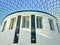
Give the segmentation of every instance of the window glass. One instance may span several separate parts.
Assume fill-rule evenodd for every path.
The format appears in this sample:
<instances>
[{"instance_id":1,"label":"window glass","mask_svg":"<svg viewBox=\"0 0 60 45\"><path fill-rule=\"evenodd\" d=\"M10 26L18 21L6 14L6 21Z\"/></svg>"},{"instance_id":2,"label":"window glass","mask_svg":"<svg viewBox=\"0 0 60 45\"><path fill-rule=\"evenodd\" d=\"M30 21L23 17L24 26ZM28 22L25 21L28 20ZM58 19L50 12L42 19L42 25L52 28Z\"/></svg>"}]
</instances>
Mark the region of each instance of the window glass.
<instances>
[{"instance_id":1,"label":"window glass","mask_svg":"<svg viewBox=\"0 0 60 45\"><path fill-rule=\"evenodd\" d=\"M42 28L42 17L38 17L36 18L37 22L37 28Z\"/></svg>"},{"instance_id":2,"label":"window glass","mask_svg":"<svg viewBox=\"0 0 60 45\"><path fill-rule=\"evenodd\" d=\"M27 16L23 16L22 24L22 28L29 28L29 17Z\"/></svg>"},{"instance_id":3,"label":"window glass","mask_svg":"<svg viewBox=\"0 0 60 45\"><path fill-rule=\"evenodd\" d=\"M59 27L58 23L56 23L59 34L60 32L60 25Z\"/></svg>"},{"instance_id":4,"label":"window glass","mask_svg":"<svg viewBox=\"0 0 60 45\"><path fill-rule=\"evenodd\" d=\"M17 43L18 43L19 37L20 28L21 16L18 16L16 26L15 32L14 41L12 42Z\"/></svg>"},{"instance_id":5,"label":"window glass","mask_svg":"<svg viewBox=\"0 0 60 45\"><path fill-rule=\"evenodd\" d=\"M50 29L53 30L54 30L54 27L53 20L49 19Z\"/></svg>"},{"instance_id":6,"label":"window glass","mask_svg":"<svg viewBox=\"0 0 60 45\"><path fill-rule=\"evenodd\" d=\"M60 25L56 25L58 26L58 31L60 34Z\"/></svg>"},{"instance_id":7,"label":"window glass","mask_svg":"<svg viewBox=\"0 0 60 45\"><path fill-rule=\"evenodd\" d=\"M3 26L2 33L4 31L7 21L5 21Z\"/></svg>"},{"instance_id":8,"label":"window glass","mask_svg":"<svg viewBox=\"0 0 60 45\"><path fill-rule=\"evenodd\" d=\"M10 24L9 29L13 29L14 25L16 22L16 17L14 17L13 19L12 17Z\"/></svg>"},{"instance_id":9,"label":"window glass","mask_svg":"<svg viewBox=\"0 0 60 45\"><path fill-rule=\"evenodd\" d=\"M35 23L35 15L31 15L31 43L36 43L36 34Z\"/></svg>"}]
</instances>

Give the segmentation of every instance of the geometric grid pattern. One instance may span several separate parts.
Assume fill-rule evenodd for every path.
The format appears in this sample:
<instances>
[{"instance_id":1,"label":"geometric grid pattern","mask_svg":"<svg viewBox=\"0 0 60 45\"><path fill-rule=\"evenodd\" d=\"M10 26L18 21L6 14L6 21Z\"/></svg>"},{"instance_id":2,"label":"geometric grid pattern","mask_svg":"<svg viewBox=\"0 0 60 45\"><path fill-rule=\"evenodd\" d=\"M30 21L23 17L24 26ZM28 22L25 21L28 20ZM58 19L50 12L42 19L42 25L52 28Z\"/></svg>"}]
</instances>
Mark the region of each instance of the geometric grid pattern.
<instances>
[{"instance_id":1,"label":"geometric grid pattern","mask_svg":"<svg viewBox=\"0 0 60 45\"><path fill-rule=\"evenodd\" d=\"M37 10L47 12L53 15L60 15L60 0L0 0L0 19L3 19L6 15L10 14L10 13L22 10ZM3 17L2 18L2 16L3 16ZM0 21L1 21L2 20L0 20Z\"/></svg>"}]
</instances>

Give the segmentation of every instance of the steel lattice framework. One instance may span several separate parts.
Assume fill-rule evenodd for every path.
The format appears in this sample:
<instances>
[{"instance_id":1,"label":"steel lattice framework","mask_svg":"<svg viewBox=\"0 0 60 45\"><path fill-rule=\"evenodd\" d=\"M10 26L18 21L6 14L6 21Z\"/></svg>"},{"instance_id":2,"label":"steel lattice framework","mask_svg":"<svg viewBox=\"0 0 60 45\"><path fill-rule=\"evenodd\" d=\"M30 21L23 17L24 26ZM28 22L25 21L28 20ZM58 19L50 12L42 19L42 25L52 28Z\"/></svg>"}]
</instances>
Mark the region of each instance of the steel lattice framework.
<instances>
[{"instance_id":1,"label":"steel lattice framework","mask_svg":"<svg viewBox=\"0 0 60 45\"><path fill-rule=\"evenodd\" d=\"M53 15L60 15L60 0L0 0L0 17L3 18L1 16L5 17L7 15L13 12L19 11L22 10L37 10L47 12Z\"/></svg>"}]
</instances>

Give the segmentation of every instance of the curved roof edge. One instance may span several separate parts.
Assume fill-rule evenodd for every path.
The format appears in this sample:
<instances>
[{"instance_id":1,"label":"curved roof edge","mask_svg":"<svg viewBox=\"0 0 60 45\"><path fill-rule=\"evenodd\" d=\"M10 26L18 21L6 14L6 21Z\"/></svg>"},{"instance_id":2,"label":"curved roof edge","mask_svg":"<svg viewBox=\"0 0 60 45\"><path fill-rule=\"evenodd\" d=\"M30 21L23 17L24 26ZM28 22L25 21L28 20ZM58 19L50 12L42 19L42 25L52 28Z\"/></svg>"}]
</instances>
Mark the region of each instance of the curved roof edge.
<instances>
[{"instance_id":1,"label":"curved roof edge","mask_svg":"<svg viewBox=\"0 0 60 45\"><path fill-rule=\"evenodd\" d=\"M20 10L22 11L17 11L9 14L5 17L4 18L3 20L8 16L15 13L22 12L39 12L47 14L53 17L57 20L57 18L53 15L49 13L43 11L35 10Z\"/></svg>"}]
</instances>

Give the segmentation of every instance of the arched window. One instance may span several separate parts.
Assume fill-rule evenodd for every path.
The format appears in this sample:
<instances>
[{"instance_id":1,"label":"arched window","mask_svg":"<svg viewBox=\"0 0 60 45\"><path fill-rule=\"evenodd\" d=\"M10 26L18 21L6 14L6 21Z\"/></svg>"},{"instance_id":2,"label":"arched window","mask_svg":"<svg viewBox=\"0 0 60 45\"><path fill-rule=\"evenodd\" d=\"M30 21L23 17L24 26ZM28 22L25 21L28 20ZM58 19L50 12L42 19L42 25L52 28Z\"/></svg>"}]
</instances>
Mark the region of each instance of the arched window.
<instances>
[{"instance_id":1,"label":"arched window","mask_svg":"<svg viewBox=\"0 0 60 45\"><path fill-rule=\"evenodd\" d=\"M16 17L15 17L11 19L9 29L13 29L14 25L16 21Z\"/></svg>"},{"instance_id":2,"label":"arched window","mask_svg":"<svg viewBox=\"0 0 60 45\"><path fill-rule=\"evenodd\" d=\"M37 16L36 18L37 22L37 28L42 28L42 17Z\"/></svg>"},{"instance_id":3,"label":"arched window","mask_svg":"<svg viewBox=\"0 0 60 45\"><path fill-rule=\"evenodd\" d=\"M23 16L22 24L22 28L29 28L29 17L27 16Z\"/></svg>"},{"instance_id":4,"label":"arched window","mask_svg":"<svg viewBox=\"0 0 60 45\"><path fill-rule=\"evenodd\" d=\"M2 33L4 31L7 21L5 21L3 26Z\"/></svg>"},{"instance_id":5,"label":"arched window","mask_svg":"<svg viewBox=\"0 0 60 45\"><path fill-rule=\"evenodd\" d=\"M51 30L55 30L54 27L53 20L49 19L50 28Z\"/></svg>"}]
</instances>

